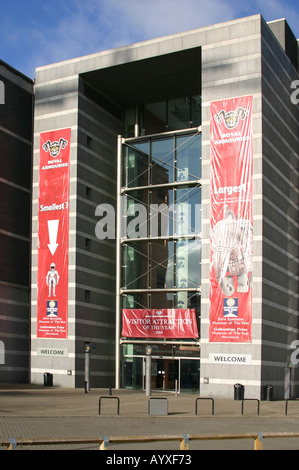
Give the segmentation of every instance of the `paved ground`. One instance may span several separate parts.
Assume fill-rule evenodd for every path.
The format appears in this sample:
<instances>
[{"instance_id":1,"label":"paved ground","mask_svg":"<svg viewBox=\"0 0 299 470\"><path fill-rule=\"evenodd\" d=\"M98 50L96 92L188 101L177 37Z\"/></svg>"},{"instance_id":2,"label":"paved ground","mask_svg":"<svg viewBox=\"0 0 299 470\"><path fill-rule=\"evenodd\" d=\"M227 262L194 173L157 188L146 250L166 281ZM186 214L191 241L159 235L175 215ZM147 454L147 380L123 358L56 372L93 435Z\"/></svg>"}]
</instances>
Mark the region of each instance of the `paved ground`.
<instances>
[{"instance_id":1,"label":"paved ground","mask_svg":"<svg viewBox=\"0 0 299 470\"><path fill-rule=\"evenodd\" d=\"M197 400L197 414L195 414L196 395L153 394L150 398L143 392L124 390L112 390L112 396L107 389L95 389L87 393L80 389L67 389L55 387L40 387L28 385L0 385L0 441L30 439L93 439L112 436L171 436L175 435L179 436L199 434L242 433L299 433L299 401L289 401L286 414L286 401L261 402L258 415L258 401L245 401L242 415L242 401L215 399L213 416L211 400ZM253 449L253 439L244 440L210 440L200 441L190 440L190 450L209 449L226 450ZM119 444L111 443L109 450L160 450L179 451L180 445L179 440L172 442L158 442ZM264 438L263 443L264 450L299 450L299 438ZM77 449L86 450L98 449L97 443L87 443L62 445L62 443L24 446L18 446L18 449L38 449L49 450L66 449L73 450ZM149 414L149 400L153 406L157 404L156 398L167 398L161 402L169 408L166 415L157 415ZM99 413L99 401L101 396L101 405Z\"/></svg>"}]
</instances>

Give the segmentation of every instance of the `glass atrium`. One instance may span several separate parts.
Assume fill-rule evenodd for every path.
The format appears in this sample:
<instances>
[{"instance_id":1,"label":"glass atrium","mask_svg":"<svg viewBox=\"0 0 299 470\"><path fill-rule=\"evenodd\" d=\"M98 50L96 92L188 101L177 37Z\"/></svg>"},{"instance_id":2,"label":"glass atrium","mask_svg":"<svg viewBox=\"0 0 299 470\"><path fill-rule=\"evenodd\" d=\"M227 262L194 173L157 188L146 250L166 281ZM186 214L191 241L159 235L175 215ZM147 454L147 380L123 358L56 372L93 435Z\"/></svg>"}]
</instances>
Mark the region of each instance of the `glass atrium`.
<instances>
[{"instance_id":1,"label":"glass atrium","mask_svg":"<svg viewBox=\"0 0 299 470\"><path fill-rule=\"evenodd\" d=\"M137 309L194 308L200 329L201 245L201 103L200 95L135 107L127 109L125 122L126 137L122 139L121 152L122 171L119 192L122 210L122 222L119 255L120 310L124 308ZM123 387L144 389L145 345L152 344L152 389L198 392L199 384L199 340L164 340L121 338L123 360L122 365Z\"/></svg>"}]
</instances>

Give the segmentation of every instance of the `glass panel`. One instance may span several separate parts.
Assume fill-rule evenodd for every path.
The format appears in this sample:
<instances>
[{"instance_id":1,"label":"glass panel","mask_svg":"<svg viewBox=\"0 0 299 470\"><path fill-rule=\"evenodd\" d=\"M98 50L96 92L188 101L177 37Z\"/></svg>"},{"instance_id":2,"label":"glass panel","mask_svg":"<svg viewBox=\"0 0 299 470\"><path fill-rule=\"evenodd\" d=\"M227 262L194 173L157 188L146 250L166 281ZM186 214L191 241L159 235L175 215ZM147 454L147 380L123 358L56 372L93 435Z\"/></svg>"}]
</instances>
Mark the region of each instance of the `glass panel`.
<instances>
[{"instance_id":1,"label":"glass panel","mask_svg":"<svg viewBox=\"0 0 299 470\"><path fill-rule=\"evenodd\" d=\"M196 95L191 97L176 98L168 101L146 104L144 108L143 131L146 135L165 132L166 131L185 129L192 127L197 127L201 125L201 95Z\"/></svg>"},{"instance_id":2,"label":"glass panel","mask_svg":"<svg viewBox=\"0 0 299 470\"><path fill-rule=\"evenodd\" d=\"M140 151L142 153L146 155L149 155L149 141L147 140L143 140L139 142L134 141L134 147Z\"/></svg>"},{"instance_id":3,"label":"glass panel","mask_svg":"<svg viewBox=\"0 0 299 470\"><path fill-rule=\"evenodd\" d=\"M200 95L196 95L191 97L191 118L192 120L191 127L197 127L201 125L202 124L201 109L202 100Z\"/></svg>"},{"instance_id":4,"label":"glass panel","mask_svg":"<svg viewBox=\"0 0 299 470\"><path fill-rule=\"evenodd\" d=\"M152 288L167 289L175 287L184 289L191 288L198 288L201 284L201 239L189 240L183 238L177 241L163 240L156 240L140 242L135 242L123 244L123 267L122 286L128 289L141 289ZM178 308L187 308L188 304L187 296L187 292L181 292L178 301ZM154 308L162 308L161 304Z\"/></svg>"},{"instance_id":5,"label":"glass panel","mask_svg":"<svg viewBox=\"0 0 299 470\"><path fill-rule=\"evenodd\" d=\"M186 181L197 180L201 178L201 133L194 136L188 135L177 137L176 145L177 147L177 181Z\"/></svg>"},{"instance_id":6,"label":"glass panel","mask_svg":"<svg viewBox=\"0 0 299 470\"><path fill-rule=\"evenodd\" d=\"M147 288L148 270L147 248L147 244L140 242L132 244L123 244L123 264L122 287L129 289L138 289Z\"/></svg>"},{"instance_id":7,"label":"glass panel","mask_svg":"<svg viewBox=\"0 0 299 470\"><path fill-rule=\"evenodd\" d=\"M172 138L168 139L164 138L165 139L152 140L152 147L151 151L152 155L152 168L151 183L156 184L169 183L174 181L174 139Z\"/></svg>"},{"instance_id":8,"label":"glass panel","mask_svg":"<svg viewBox=\"0 0 299 470\"><path fill-rule=\"evenodd\" d=\"M183 97L185 98L180 98L168 101L168 122L170 130L178 130L192 127L192 120L190 102L190 97Z\"/></svg>"},{"instance_id":9,"label":"glass panel","mask_svg":"<svg viewBox=\"0 0 299 470\"><path fill-rule=\"evenodd\" d=\"M151 288L170 288L174 287L173 280L173 274L174 254L173 250L174 248L174 244L172 241L162 240L159 240L150 242L150 254L151 258L150 263L150 276ZM160 308L160 306L156 308Z\"/></svg>"},{"instance_id":10,"label":"glass panel","mask_svg":"<svg viewBox=\"0 0 299 470\"><path fill-rule=\"evenodd\" d=\"M144 128L143 130L146 135L153 134L161 133L167 131L168 131L167 120L167 105L166 101L161 102L148 104L144 107L144 122L143 120Z\"/></svg>"},{"instance_id":11,"label":"glass panel","mask_svg":"<svg viewBox=\"0 0 299 470\"><path fill-rule=\"evenodd\" d=\"M200 287L201 283L201 240L189 240L183 239L176 242L176 288L193 288ZM180 300L182 303L179 308L188 308L188 301L187 292L182 292Z\"/></svg>"},{"instance_id":12,"label":"glass panel","mask_svg":"<svg viewBox=\"0 0 299 470\"><path fill-rule=\"evenodd\" d=\"M175 235L184 235L193 234L197 235L201 234L201 186L195 187L189 187L177 188L176 193L175 204L176 208Z\"/></svg>"},{"instance_id":13,"label":"glass panel","mask_svg":"<svg viewBox=\"0 0 299 470\"><path fill-rule=\"evenodd\" d=\"M149 308L149 294L145 292L136 292L138 293L134 293L122 294L122 308L140 309L145 308Z\"/></svg>"},{"instance_id":14,"label":"glass panel","mask_svg":"<svg viewBox=\"0 0 299 470\"><path fill-rule=\"evenodd\" d=\"M122 200L125 207L124 211L125 215L122 221L124 225L122 229L122 233L124 237L131 238L144 238L148 237L148 217L149 213L148 208L148 191L129 191L126 195L122 196Z\"/></svg>"},{"instance_id":15,"label":"glass panel","mask_svg":"<svg viewBox=\"0 0 299 470\"><path fill-rule=\"evenodd\" d=\"M195 309L196 314L198 322L198 327L200 326L201 306L201 294L198 292L189 292L188 295L188 308L193 309Z\"/></svg>"},{"instance_id":16,"label":"glass panel","mask_svg":"<svg viewBox=\"0 0 299 470\"><path fill-rule=\"evenodd\" d=\"M132 108L127 108L125 111L125 137L134 137L135 134L134 133L136 116L136 112L135 107L130 107Z\"/></svg>"},{"instance_id":17,"label":"glass panel","mask_svg":"<svg viewBox=\"0 0 299 470\"><path fill-rule=\"evenodd\" d=\"M174 191L172 189L162 188L156 188L151 191L151 198L150 202L151 206L150 221L150 236L153 237L161 236L162 237L173 236L173 223L174 219L173 206Z\"/></svg>"},{"instance_id":18,"label":"glass panel","mask_svg":"<svg viewBox=\"0 0 299 470\"><path fill-rule=\"evenodd\" d=\"M126 388L130 388L134 389L139 390L143 388L143 359L134 357L124 358L123 367L123 386Z\"/></svg>"},{"instance_id":19,"label":"glass panel","mask_svg":"<svg viewBox=\"0 0 299 470\"><path fill-rule=\"evenodd\" d=\"M188 308L193 309L195 309L197 323L199 338L201 337L201 320L200 322L201 314L201 294L198 292L189 292L188 295Z\"/></svg>"},{"instance_id":20,"label":"glass panel","mask_svg":"<svg viewBox=\"0 0 299 470\"><path fill-rule=\"evenodd\" d=\"M158 389L166 391L167 390L175 390L175 381L178 380L179 362L178 360L170 359L158 359L152 358L152 368L151 389Z\"/></svg>"},{"instance_id":21,"label":"glass panel","mask_svg":"<svg viewBox=\"0 0 299 470\"><path fill-rule=\"evenodd\" d=\"M175 306L175 301L176 297L174 293L165 291L163 292L151 292L150 297L150 308L155 309L161 309L174 308Z\"/></svg>"},{"instance_id":22,"label":"glass panel","mask_svg":"<svg viewBox=\"0 0 299 470\"><path fill-rule=\"evenodd\" d=\"M125 150L124 167L124 185L128 187L133 187L140 186L148 184L149 171L148 142L138 144L134 144L134 146L124 146Z\"/></svg>"},{"instance_id":23,"label":"glass panel","mask_svg":"<svg viewBox=\"0 0 299 470\"><path fill-rule=\"evenodd\" d=\"M183 359L181 360L180 383L180 392L199 392L200 365L200 360L195 360Z\"/></svg>"}]
</instances>

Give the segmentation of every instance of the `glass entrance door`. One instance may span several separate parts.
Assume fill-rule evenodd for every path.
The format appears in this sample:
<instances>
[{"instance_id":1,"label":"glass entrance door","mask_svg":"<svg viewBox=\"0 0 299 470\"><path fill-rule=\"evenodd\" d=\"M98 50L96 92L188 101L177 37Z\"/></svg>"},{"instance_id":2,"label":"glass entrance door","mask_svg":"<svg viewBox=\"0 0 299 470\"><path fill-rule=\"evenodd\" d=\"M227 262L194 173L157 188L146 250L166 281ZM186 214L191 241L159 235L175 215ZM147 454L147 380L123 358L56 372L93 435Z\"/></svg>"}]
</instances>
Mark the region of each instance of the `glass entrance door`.
<instances>
[{"instance_id":1,"label":"glass entrance door","mask_svg":"<svg viewBox=\"0 0 299 470\"><path fill-rule=\"evenodd\" d=\"M181 359L180 364L180 391L183 393L199 393L200 377L200 361L198 360L185 359Z\"/></svg>"},{"instance_id":2,"label":"glass entrance door","mask_svg":"<svg viewBox=\"0 0 299 470\"><path fill-rule=\"evenodd\" d=\"M171 391L175 391L176 383L178 388L179 370L179 360L170 358L152 358L152 365L151 372L152 370L151 381L151 390ZM145 358L144 360L144 372L145 370ZM145 371L144 373L144 380L145 378Z\"/></svg>"},{"instance_id":3,"label":"glass entrance door","mask_svg":"<svg viewBox=\"0 0 299 470\"><path fill-rule=\"evenodd\" d=\"M163 357L152 357L151 378L151 389L159 391L168 391L182 393L199 393L200 375L200 359ZM123 362L123 379L122 386L129 389L141 390L145 390L146 380L146 356L127 356Z\"/></svg>"}]
</instances>

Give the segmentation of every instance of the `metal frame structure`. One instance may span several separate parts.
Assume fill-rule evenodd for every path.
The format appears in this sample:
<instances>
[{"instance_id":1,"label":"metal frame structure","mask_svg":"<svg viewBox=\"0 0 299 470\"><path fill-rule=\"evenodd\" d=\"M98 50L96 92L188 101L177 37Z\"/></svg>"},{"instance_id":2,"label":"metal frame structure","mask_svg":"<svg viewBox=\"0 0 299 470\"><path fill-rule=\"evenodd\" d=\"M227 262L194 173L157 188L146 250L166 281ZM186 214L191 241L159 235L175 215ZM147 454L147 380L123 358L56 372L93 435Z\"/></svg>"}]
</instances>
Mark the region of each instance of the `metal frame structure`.
<instances>
[{"instance_id":1,"label":"metal frame structure","mask_svg":"<svg viewBox=\"0 0 299 470\"><path fill-rule=\"evenodd\" d=\"M145 138L145 139L169 137L177 135L196 134L201 132L201 126L195 128L183 129L176 131L171 131L143 136L139 136L139 127L136 123L135 128L135 137L124 138L122 135L118 135L117 142L117 184L116 235L116 318L115 341L115 388L120 389L120 373L121 369L120 362L120 346L126 344L156 344L157 340L122 339L120 334L121 328L121 297L124 293L151 292L180 292L185 291L199 293L201 292L201 287L187 288L170 288L124 289L121 285L121 248L123 244L128 241L135 241L138 239L132 238L126 238L122 237L122 196L126 193L140 189L171 188L194 185L201 186L201 180L197 179L181 182L177 181L170 183L155 184L135 187L122 187L123 156L123 146L139 139ZM168 340L162 340L162 344L183 345L200 345L200 341ZM148 237L144 238L140 237L138 241L155 240L160 240L165 239L162 237ZM201 233L194 235L186 234L185 239L201 238ZM166 238L172 240L178 239L179 235L171 235ZM136 110L136 121L138 116L138 110Z\"/></svg>"}]
</instances>

